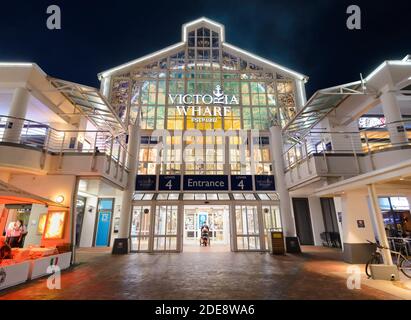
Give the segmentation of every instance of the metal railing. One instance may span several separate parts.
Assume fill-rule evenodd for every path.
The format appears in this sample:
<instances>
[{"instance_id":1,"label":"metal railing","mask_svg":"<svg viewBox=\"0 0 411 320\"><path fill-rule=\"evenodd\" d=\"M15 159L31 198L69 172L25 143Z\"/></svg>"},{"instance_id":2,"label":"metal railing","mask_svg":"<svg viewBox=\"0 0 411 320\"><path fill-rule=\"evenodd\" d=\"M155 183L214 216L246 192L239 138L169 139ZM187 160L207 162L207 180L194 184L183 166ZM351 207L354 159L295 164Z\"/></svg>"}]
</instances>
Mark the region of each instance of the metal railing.
<instances>
[{"instance_id":1,"label":"metal railing","mask_svg":"<svg viewBox=\"0 0 411 320\"><path fill-rule=\"evenodd\" d=\"M411 248L411 239L409 238L388 237L387 237L388 240L390 245L391 250L395 251L399 251L403 250L403 252L406 256L410 256Z\"/></svg>"},{"instance_id":2,"label":"metal railing","mask_svg":"<svg viewBox=\"0 0 411 320\"><path fill-rule=\"evenodd\" d=\"M314 155L321 156L325 158L330 155L337 154L351 154L355 157L362 155L367 154L385 151L397 147L411 146L410 140L403 143L397 144L391 143L389 130L387 124L364 129L354 132L331 131L313 130L300 142L293 145L283 154L286 171L304 162L310 157ZM390 123L389 126L401 126L410 139L411 135L411 121L407 120L396 123Z\"/></svg>"},{"instance_id":3,"label":"metal railing","mask_svg":"<svg viewBox=\"0 0 411 320\"><path fill-rule=\"evenodd\" d=\"M68 154L74 153L79 154L89 154L94 156L105 155L108 161L108 172L111 168L111 162L113 162L117 169L126 168L126 163L127 147L124 141L124 136L114 137L109 131L91 130L61 130L55 129L45 124L25 119L6 116L0 116L0 143L18 145L40 149L45 152L48 152L62 156Z\"/></svg>"}]
</instances>

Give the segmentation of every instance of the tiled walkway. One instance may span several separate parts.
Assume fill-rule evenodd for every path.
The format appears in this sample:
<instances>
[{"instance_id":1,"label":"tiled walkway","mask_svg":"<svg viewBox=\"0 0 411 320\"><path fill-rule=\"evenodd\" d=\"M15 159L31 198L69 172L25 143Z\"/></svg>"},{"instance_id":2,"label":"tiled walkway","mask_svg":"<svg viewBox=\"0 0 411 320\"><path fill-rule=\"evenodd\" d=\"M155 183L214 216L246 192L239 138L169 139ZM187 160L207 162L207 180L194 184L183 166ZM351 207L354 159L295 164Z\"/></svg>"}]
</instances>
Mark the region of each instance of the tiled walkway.
<instances>
[{"instance_id":1,"label":"tiled walkway","mask_svg":"<svg viewBox=\"0 0 411 320\"><path fill-rule=\"evenodd\" d=\"M398 299L398 297L365 285L359 290L348 290L344 276L348 265L341 262L339 252L322 248L304 248L304 254L273 257L268 254L219 252L188 252L180 254L132 254L124 256L113 256L106 252L93 253L89 250L78 254L80 265L62 273L62 290L47 290L45 278L0 292L0 299Z\"/></svg>"}]
</instances>

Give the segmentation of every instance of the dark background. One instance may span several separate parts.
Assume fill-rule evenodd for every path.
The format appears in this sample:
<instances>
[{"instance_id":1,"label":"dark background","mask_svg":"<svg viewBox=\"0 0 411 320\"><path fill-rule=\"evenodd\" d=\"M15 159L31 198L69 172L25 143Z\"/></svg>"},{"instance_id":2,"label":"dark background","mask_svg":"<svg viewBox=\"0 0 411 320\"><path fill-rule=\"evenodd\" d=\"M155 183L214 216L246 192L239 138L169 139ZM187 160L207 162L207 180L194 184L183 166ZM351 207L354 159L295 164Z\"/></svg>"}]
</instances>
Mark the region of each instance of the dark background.
<instances>
[{"instance_id":1,"label":"dark background","mask_svg":"<svg viewBox=\"0 0 411 320\"><path fill-rule=\"evenodd\" d=\"M19 0L6 2L2 0L0 11L0 61L34 61L47 73L56 77L98 87L97 73L153 52L180 41L182 24L204 16L226 25L227 42L307 75L311 78L307 85L307 96L319 89L358 80L360 72L367 75L384 60L401 59L411 52L410 25L411 17L411 1L400 0L382 1L309 0L304 1L288 0L281 1L245 0L193 0L189 1L181 0L156 1L152 0L135 1L59 0L48 1L38 0ZM346 9L351 4L360 5L362 12L362 31L351 31L346 28ZM53 3L59 5L62 12L62 30L47 30L46 25L46 8Z\"/></svg>"}]
</instances>

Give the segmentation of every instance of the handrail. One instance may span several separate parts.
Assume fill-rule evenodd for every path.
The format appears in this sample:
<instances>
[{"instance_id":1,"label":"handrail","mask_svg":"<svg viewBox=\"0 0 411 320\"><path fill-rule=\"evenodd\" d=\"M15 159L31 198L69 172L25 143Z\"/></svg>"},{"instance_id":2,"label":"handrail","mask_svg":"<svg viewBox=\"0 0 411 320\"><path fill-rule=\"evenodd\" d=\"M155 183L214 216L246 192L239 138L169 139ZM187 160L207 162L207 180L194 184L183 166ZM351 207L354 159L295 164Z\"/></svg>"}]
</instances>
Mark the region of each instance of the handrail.
<instances>
[{"instance_id":1,"label":"handrail","mask_svg":"<svg viewBox=\"0 0 411 320\"><path fill-rule=\"evenodd\" d=\"M359 130L360 131L336 131L312 130L309 134L305 136L303 141L295 143L283 153L283 157L286 164L286 171L308 158L310 155L317 154L323 155L339 153L351 153L356 156L376 151L380 151L389 148L400 146L411 145L409 141L399 144L392 144L389 135L389 126L395 127L398 123L405 127L404 129L406 133L411 132L411 129L407 129L405 124L411 124L411 120L400 120L402 121L397 121ZM346 138L347 143L341 142L340 149L336 149L333 144L333 150L327 150L324 138L328 135L332 135L336 136L340 135L344 136L342 141ZM387 133L387 137L373 137L373 133L381 133L381 130ZM320 150L316 149L320 145Z\"/></svg>"},{"instance_id":2,"label":"handrail","mask_svg":"<svg viewBox=\"0 0 411 320\"><path fill-rule=\"evenodd\" d=\"M60 158L65 153L93 153L93 157L101 153L106 155L110 163L110 158L124 168L126 168L126 156L128 153L127 146L124 142L124 135L113 136L110 131L104 130L76 130L70 129L66 130L53 128L46 124L22 118L0 115L0 142L24 145L39 148L46 151L60 154ZM117 151L122 149L124 152Z\"/></svg>"}]
</instances>

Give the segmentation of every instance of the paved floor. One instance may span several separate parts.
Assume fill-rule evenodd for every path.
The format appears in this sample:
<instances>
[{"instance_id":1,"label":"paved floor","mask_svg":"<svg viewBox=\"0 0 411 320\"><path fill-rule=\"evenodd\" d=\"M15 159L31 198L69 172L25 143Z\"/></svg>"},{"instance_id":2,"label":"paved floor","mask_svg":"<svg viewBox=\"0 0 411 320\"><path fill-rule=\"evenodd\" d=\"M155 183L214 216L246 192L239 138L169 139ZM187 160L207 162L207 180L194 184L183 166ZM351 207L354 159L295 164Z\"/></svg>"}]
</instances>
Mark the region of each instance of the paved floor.
<instances>
[{"instance_id":1,"label":"paved floor","mask_svg":"<svg viewBox=\"0 0 411 320\"><path fill-rule=\"evenodd\" d=\"M0 292L0 299L398 299L398 297L368 286L362 285L361 290L348 290L346 284L346 279L342 275L346 274L347 265L340 261L340 253L334 250L319 248L304 248L304 254L273 257L268 254L219 252L188 252L180 254L132 254L124 256L115 256L103 251L94 252L87 250L78 254L80 265L62 273L62 290L49 290L46 286L46 280L42 279Z\"/></svg>"}]
</instances>

